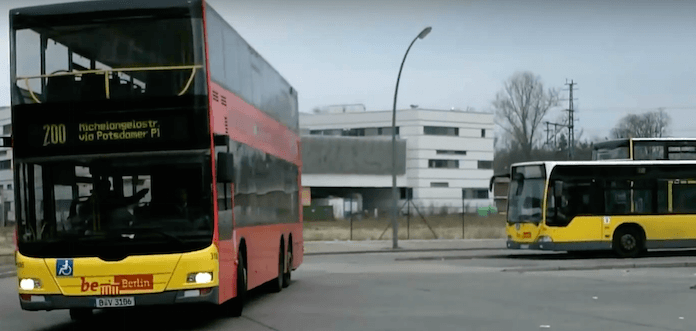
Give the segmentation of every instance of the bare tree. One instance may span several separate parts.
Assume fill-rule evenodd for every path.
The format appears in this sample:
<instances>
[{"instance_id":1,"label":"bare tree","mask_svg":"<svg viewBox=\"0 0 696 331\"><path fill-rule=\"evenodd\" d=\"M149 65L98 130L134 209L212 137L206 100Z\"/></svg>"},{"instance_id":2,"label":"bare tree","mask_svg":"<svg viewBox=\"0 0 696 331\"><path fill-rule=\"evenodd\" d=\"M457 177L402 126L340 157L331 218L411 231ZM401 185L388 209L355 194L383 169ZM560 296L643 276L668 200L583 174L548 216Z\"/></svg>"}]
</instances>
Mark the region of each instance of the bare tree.
<instances>
[{"instance_id":1,"label":"bare tree","mask_svg":"<svg viewBox=\"0 0 696 331\"><path fill-rule=\"evenodd\" d=\"M642 114L629 114L620 119L616 126L612 130L612 136L615 138L643 138L662 137L666 135L671 119L669 115L662 109L659 110L651 112L647 112Z\"/></svg>"},{"instance_id":2,"label":"bare tree","mask_svg":"<svg viewBox=\"0 0 696 331\"><path fill-rule=\"evenodd\" d=\"M534 146L538 139L537 135L540 124L550 109L558 105L558 91L553 89L545 90L539 77L530 72L520 72L513 75L504 85L503 89L497 93L493 106L497 117L496 122L514 139L513 143L517 144L526 158L530 158Z\"/></svg>"}]
</instances>

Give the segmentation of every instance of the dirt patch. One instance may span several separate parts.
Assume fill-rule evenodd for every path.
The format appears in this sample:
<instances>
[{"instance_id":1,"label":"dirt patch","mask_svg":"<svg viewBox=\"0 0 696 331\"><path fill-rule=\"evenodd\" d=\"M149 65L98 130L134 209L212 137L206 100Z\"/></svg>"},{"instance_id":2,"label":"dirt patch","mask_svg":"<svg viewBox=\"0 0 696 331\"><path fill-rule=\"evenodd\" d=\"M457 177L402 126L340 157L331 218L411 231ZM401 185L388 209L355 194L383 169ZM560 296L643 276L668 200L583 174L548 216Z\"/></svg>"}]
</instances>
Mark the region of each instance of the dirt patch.
<instances>
[{"instance_id":1,"label":"dirt patch","mask_svg":"<svg viewBox=\"0 0 696 331\"><path fill-rule=\"evenodd\" d=\"M399 239L498 239L505 238L505 219L503 215L492 215L483 217L476 214L466 214L463 221L461 215L429 216L425 218L426 223L419 217L411 217L409 221L405 217L399 218ZM323 222L304 222L304 241L315 241L351 240L351 220L339 220ZM353 220L352 225L352 240L378 240L383 233L382 239L392 239L391 223L389 219L368 220Z\"/></svg>"}]
</instances>

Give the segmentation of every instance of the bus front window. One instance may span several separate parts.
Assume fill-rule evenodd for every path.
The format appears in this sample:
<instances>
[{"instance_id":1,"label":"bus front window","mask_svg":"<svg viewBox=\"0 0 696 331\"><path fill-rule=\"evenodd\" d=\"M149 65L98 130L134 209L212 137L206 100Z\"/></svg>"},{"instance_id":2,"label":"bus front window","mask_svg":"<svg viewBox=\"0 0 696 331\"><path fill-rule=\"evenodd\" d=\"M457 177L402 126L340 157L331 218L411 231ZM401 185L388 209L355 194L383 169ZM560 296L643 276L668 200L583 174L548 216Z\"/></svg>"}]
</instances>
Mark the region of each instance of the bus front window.
<instances>
[{"instance_id":1,"label":"bus front window","mask_svg":"<svg viewBox=\"0 0 696 331\"><path fill-rule=\"evenodd\" d=\"M203 248L212 242L213 222L208 180L210 176L202 156L187 160L166 158L157 160L149 159L116 159L85 161L66 161L46 163L19 163L17 167L20 180L20 195L19 248L22 253L31 256L87 256L95 253L101 257L108 257L117 251L120 257L136 254L171 253Z\"/></svg>"},{"instance_id":2,"label":"bus front window","mask_svg":"<svg viewBox=\"0 0 696 331\"><path fill-rule=\"evenodd\" d=\"M543 167L535 166L521 167L513 168L513 173L509 191L509 201L507 215L507 221L510 223L539 223L542 219L542 204L545 180Z\"/></svg>"}]
</instances>

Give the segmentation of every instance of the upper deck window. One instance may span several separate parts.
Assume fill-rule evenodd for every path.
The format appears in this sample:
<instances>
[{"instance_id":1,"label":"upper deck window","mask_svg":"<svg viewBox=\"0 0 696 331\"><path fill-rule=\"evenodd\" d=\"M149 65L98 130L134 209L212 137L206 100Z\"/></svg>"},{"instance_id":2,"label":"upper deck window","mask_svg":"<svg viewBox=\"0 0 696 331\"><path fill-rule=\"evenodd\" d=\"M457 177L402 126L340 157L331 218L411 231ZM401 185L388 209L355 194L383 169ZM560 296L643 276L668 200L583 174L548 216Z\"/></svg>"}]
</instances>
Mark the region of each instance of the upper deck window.
<instances>
[{"instance_id":1,"label":"upper deck window","mask_svg":"<svg viewBox=\"0 0 696 331\"><path fill-rule=\"evenodd\" d=\"M150 97L172 97L206 93L202 19L193 17L183 7L174 13L164 10L160 13L145 13L141 10L124 10L112 12L107 16L101 12L42 16L17 14L13 18L11 51L14 65L11 69L14 79L12 105L21 104L116 100Z\"/></svg>"}]
</instances>

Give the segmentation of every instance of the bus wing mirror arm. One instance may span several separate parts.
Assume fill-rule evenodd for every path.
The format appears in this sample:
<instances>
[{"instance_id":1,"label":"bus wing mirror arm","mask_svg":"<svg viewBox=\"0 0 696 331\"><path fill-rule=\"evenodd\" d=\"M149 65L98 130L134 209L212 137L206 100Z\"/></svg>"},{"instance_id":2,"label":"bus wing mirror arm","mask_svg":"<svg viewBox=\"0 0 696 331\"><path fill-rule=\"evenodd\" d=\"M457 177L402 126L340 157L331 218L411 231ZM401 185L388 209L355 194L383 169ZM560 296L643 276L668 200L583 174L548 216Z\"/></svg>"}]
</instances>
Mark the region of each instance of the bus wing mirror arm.
<instances>
[{"instance_id":1,"label":"bus wing mirror arm","mask_svg":"<svg viewBox=\"0 0 696 331\"><path fill-rule=\"evenodd\" d=\"M554 184L554 197L556 201L556 203L559 203L563 194L563 182L561 181L555 181Z\"/></svg>"}]
</instances>

